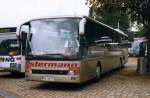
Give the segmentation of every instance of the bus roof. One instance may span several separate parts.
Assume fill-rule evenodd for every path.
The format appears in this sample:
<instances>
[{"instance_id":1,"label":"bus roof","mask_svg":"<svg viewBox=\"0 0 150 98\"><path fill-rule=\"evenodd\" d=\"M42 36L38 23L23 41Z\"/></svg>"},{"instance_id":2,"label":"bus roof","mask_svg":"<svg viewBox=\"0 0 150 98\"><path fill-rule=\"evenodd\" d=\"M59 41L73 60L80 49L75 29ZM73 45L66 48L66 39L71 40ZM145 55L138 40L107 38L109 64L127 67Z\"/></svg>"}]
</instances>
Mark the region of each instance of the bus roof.
<instances>
[{"instance_id":1,"label":"bus roof","mask_svg":"<svg viewBox=\"0 0 150 98\"><path fill-rule=\"evenodd\" d=\"M45 19L58 18L83 18L85 16L79 15L58 15L56 16L48 16L42 17L38 17L31 19L30 19L27 21L22 24L29 22L29 21L40 20Z\"/></svg>"},{"instance_id":2,"label":"bus roof","mask_svg":"<svg viewBox=\"0 0 150 98\"><path fill-rule=\"evenodd\" d=\"M99 21L93 19L86 16L83 16L86 18L92 21L94 21L99 24L108 28L114 31L119 33L120 34L125 36L128 37L128 35L124 33L124 32L119 29L115 29L110 26L107 25Z\"/></svg>"},{"instance_id":3,"label":"bus roof","mask_svg":"<svg viewBox=\"0 0 150 98\"><path fill-rule=\"evenodd\" d=\"M123 32L123 31L119 29L115 29L117 32L123 35L128 37L128 35Z\"/></svg>"},{"instance_id":4,"label":"bus roof","mask_svg":"<svg viewBox=\"0 0 150 98\"><path fill-rule=\"evenodd\" d=\"M124 32L119 29L115 29L101 22L96 20L84 15L76 15L72 14L74 15L63 15L53 16L39 17L29 20L25 22L26 23L30 21L39 20L45 19L58 18L85 18L95 22L99 24L112 30L119 33L120 34L124 36L128 37L128 35L124 33ZM25 23L23 23L23 24L24 24Z\"/></svg>"}]
</instances>

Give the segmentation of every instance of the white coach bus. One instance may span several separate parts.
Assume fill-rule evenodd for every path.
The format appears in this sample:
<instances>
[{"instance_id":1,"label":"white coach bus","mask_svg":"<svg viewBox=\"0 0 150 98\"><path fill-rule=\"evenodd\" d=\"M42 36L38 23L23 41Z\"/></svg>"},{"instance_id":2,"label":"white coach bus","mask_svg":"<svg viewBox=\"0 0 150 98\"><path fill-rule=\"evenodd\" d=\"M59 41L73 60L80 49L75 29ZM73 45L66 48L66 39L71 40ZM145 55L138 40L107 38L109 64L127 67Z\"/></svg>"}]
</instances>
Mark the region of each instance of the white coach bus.
<instances>
[{"instance_id":1,"label":"white coach bus","mask_svg":"<svg viewBox=\"0 0 150 98\"><path fill-rule=\"evenodd\" d=\"M16 34L16 27L12 27L8 28L0 28L0 68L2 71L6 71L14 73L24 73L25 71L25 56L23 54L23 49L21 48L24 48L21 44Z\"/></svg>"}]
</instances>

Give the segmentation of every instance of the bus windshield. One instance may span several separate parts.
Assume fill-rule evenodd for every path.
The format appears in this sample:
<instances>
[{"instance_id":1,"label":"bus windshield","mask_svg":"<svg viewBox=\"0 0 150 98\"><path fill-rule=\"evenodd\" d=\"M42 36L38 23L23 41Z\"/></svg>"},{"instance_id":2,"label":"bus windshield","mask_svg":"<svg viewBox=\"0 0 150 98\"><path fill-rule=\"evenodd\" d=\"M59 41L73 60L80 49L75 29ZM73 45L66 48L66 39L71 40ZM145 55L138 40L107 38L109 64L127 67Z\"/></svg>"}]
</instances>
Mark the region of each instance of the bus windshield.
<instances>
[{"instance_id":1,"label":"bus windshield","mask_svg":"<svg viewBox=\"0 0 150 98\"><path fill-rule=\"evenodd\" d=\"M19 55L20 54L19 43L18 38L17 40L16 34L4 34L0 35L0 55L11 55L9 54L14 55Z\"/></svg>"},{"instance_id":2,"label":"bus windshield","mask_svg":"<svg viewBox=\"0 0 150 98\"><path fill-rule=\"evenodd\" d=\"M35 20L30 22L30 31L27 38L27 55L43 55L60 54L69 53L72 55L76 55L78 51L79 47L79 43L77 39L78 38L79 24L80 19L72 18L61 18L57 19L59 18L55 19L49 19Z\"/></svg>"}]
</instances>

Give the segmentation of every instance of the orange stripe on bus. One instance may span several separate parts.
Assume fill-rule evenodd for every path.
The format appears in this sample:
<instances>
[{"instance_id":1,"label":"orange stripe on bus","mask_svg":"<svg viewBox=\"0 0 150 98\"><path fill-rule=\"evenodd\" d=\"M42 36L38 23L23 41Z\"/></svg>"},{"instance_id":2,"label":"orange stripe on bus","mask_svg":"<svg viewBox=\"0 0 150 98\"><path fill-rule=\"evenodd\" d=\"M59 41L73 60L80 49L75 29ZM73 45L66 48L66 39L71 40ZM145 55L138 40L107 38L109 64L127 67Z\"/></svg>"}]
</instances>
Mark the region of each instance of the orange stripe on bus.
<instances>
[{"instance_id":1,"label":"orange stripe on bus","mask_svg":"<svg viewBox=\"0 0 150 98\"><path fill-rule=\"evenodd\" d=\"M69 70L76 71L80 71L80 68L78 67L70 67Z\"/></svg>"}]
</instances>

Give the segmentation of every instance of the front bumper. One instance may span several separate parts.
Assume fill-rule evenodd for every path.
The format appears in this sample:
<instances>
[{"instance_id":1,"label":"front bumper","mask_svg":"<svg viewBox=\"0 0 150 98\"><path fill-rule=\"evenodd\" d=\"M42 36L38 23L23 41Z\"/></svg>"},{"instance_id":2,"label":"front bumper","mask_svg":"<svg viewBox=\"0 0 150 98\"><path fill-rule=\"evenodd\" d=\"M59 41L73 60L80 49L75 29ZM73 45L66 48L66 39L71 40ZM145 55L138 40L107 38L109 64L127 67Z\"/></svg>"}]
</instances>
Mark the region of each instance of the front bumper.
<instances>
[{"instance_id":1,"label":"front bumper","mask_svg":"<svg viewBox=\"0 0 150 98\"><path fill-rule=\"evenodd\" d=\"M27 74L26 72L25 78L26 76L26 80L35 81L39 81L52 82L67 83L81 83L80 79L80 75L48 75L34 74Z\"/></svg>"},{"instance_id":2,"label":"front bumper","mask_svg":"<svg viewBox=\"0 0 150 98\"><path fill-rule=\"evenodd\" d=\"M13 63L15 64L10 65L10 67L0 67L0 68L2 71L15 72L21 72L21 64Z\"/></svg>"}]
</instances>

